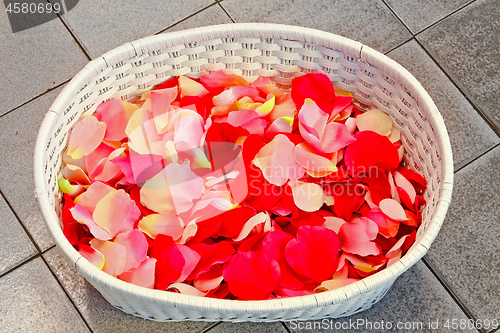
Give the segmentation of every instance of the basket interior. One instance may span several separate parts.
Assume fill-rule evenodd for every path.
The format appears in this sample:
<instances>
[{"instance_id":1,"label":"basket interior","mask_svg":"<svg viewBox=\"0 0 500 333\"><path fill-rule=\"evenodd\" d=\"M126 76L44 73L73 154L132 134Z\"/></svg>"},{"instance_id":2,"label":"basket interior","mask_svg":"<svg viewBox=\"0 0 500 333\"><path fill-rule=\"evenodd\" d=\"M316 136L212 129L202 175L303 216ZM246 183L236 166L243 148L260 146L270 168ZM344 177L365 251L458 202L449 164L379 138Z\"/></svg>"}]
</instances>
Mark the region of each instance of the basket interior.
<instances>
[{"instance_id":1,"label":"basket interior","mask_svg":"<svg viewBox=\"0 0 500 333\"><path fill-rule=\"evenodd\" d=\"M423 175L429 185L423 197L428 202L423 212L423 222L418 232L416 244L421 242L436 213L436 208L446 187L443 183L450 184L450 169L451 149L442 143L447 141L447 134L437 109L423 89L410 74L394 62L361 44L334 35L301 29L297 31L279 28L278 32L253 26L250 33L247 26L239 30L233 26L230 33L226 28L195 29L182 33L165 34L126 44L89 63L66 87L51 107L47 122L47 135L40 134L37 144L44 149L39 160L43 160L43 165L37 166L43 175L36 192L43 192L43 196L53 211L59 216L61 194L56 183L62 169L61 153L65 149L69 130L82 114L92 114L101 102L114 98L129 99L174 76L183 75L195 78L206 72L221 70L243 76L251 80L261 76L270 77L280 88L289 89L293 77L312 72L321 72L328 75L333 84L352 93L355 100L364 105L377 107L391 116L395 125L401 132L401 140L405 150L404 159L406 166ZM435 235L424 245L427 249Z\"/></svg>"}]
</instances>

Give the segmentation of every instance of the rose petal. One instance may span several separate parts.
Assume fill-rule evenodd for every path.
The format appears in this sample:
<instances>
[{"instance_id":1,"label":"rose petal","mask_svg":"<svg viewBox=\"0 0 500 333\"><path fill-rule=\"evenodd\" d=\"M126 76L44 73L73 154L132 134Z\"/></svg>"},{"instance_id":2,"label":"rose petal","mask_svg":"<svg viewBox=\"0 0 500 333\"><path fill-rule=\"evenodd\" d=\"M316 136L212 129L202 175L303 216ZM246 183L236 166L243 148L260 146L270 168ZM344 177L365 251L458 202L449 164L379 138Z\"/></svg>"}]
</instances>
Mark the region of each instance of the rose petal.
<instances>
[{"instance_id":1,"label":"rose petal","mask_svg":"<svg viewBox=\"0 0 500 333\"><path fill-rule=\"evenodd\" d=\"M352 222L347 222L341 226L339 232L340 246L343 251L362 256L375 255L380 255L380 250L374 242L378 232L378 227L376 223L367 218L362 217L353 220Z\"/></svg>"},{"instance_id":2,"label":"rose petal","mask_svg":"<svg viewBox=\"0 0 500 333\"><path fill-rule=\"evenodd\" d=\"M93 152L101 143L105 136L106 128L106 124L99 121L95 116L88 116L79 119L72 128L68 144L67 153L72 159L79 159Z\"/></svg>"},{"instance_id":3,"label":"rose petal","mask_svg":"<svg viewBox=\"0 0 500 333\"><path fill-rule=\"evenodd\" d=\"M190 209L193 204L193 200L200 198L203 187L203 179L194 174L188 165L181 165L177 163L170 163L164 169L147 181L146 181L141 190L141 201L145 206L154 211L161 214L180 213L184 212Z\"/></svg>"},{"instance_id":4,"label":"rose petal","mask_svg":"<svg viewBox=\"0 0 500 333\"><path fill-rule=\"evenodd\" d=\"M259 114L255 111L241 109L237 111L233 111L228 114L228 123L236 127L240 126L248 131L252 134L257 134L262 136L264 133L264 129L266 125L266 121L259 118Z\"/></svg>"},{"instance_id":5,"label":"rose petal","mask_svg":"<svg viewBox=\"0 0 500 333\"><path fill-rule=\"evenodd\" d=\"M71 210L75 205L73 201L69 195L65 194L63 195L64 203L62 213L62 229L65 236L72 245L79 243L80 239L84 237L87 233L83 228L82 223L77 222L74 218L72 214Z\"/></svg>"},{"instance_id":6,"label":"rose petal","mask_svg":"<svg viewBox=\"0 0 500 333\"><path fill-rule=\"evenodd\" d=\"M301 226L297 232L297 238L289 241L285 251L286 255L286 259L292 270L299 275L313 280L317 282L321 282L331 277L338 265L339 239L337 235L331 230L317 226Z\"/></svg>"},{"instance_id":7,"label":"rose petal","mask_svg":"<svg viewBox=\"0 0 500 333\"><path fill-rule=\"evenodd\" d=\"M262 170L264 177L269 183L280 186L284 184L289 180L295 181L304 175L305 171L304 169L296 164L293 158L293 151L295 146L284 134L278 134L271 142L266 145L258 152L253 161L254 164Z\"/></svg>"},{"instance_id":8,"label":"rose petal","mask_svg":"<svg viewBox=\"0 0 500 333\"><path fill-rule=\"evenodd\" d=\"M296 289L304 288L304 283L298 279L294 272L291 269L286 260L286 252L285 250L287 245L290 240L295 239L289 234L282 231L272 231L263 238L260 248L260 252L264 254L269 258L274 259L279 264L281 275L279 284L285 288Z\"/></svg>"},{"instance_id":9,"label":"rose petal","mask_svg":"<svg viewBox=\"0 0 500 333\"><path fill-rule=\"evenodd\" d=\"M409 219L407 218L404 210L400 203L392 199L385 199L381 201L380 202L379 206L382 212L390 218L391 218L398 221L404 221Z\"/></svg>"},{"instance_id":10,"label":"rose petal","mask_svg":"<svg viewBox=\"0 0 500 333\"><path fill-rule=\"evenodd\" d=\"M83 169L79 166L68 164L66 164L62 170L62 175L63 177L71 182L77 182L83 185L89 185L91 182L89 178Z\"/></svg>"},{"instance_id":11,"label":"rose petal","mask_svg":"<svg viewBox=\"0 0 500 333\"><path fill-rule=\"evenodd\" d=\"M391 133L392 127L392 118L382 111L378 109L373 109L361 114L356 117L356 124L360 132L368 130L379 134L383 136L387 136Z\"/></svg>"},{"instance_id":12,"label":"rose petal","mask_svg":"<svg viewBox=\"0 0 500 333\"><path fill-rule=\"evenodd\" d=\"M390 142L388 138L371 131L363 131L355 134L356 141L347 146L344 157L347 168L353 172L367 172L369 168L375 166L383 170L396 168L399 164L399 159L397 150L394 145Z\"/></svg>"},{"instance_id":13,"label":"rose petal","mask_svg":"<svg viewBox=\"0 0 500 333\"><path fill-rule=\"evenodd\" d=\"M170 284L179 279L186 263L183 255L173 240L172 237L161 234L157 236L149 250L149 256L157 260L155 268L155 288L162 290L166 290Z\"/></svg>"},{"instance_id":14,"label":"rose petal","mask_svg":"<svg viewBox=\"0 0 500 333\"><path fill-rule=\"evenodd\" d=\"M278 285L280 276L280 269L278 263L274 260L259 252L252 251L246 252L238 252L233 255L223 270L223 276L228 285L230 292L237 297L246 300L260 300L268 298Z\"/></svg>"},{"instance_id":15,"label":"rose petal","mask_svg":"<svg viewBox=\"0 0 500 333\"><path fill-rule=\"evenodd\" d=\"M143 233L138 230L132 230L130 231L124 232L117 235L114 242L118 243L122 245L126 248L127 254L127 259L124 271L128 271L131 269L139 267L142 261L146 260L148 245L146 239Z\"/></svg>"},{"instance_id":16,"label":"rose petal","mask_svg":"<svg viewBox=\"0 0 500 333\"><path fill-rule=\"evenodd\" d=\"M328 153L335 152L345 147L350 144L356 140L351 134L348 129L346 125L335 122L331 122L326 125L325 130L321 138L321 151Z\"/></svg>"},{"instance_id":17,"label":"rose petal","mask_svg":"<svg viewBox=\"0 0 500 333\"><path fill-rule=\"evenodd\" d=\"M297 207L307 212L313 212L321 208L325 201L325 195L321 186L313 183L310 183L298 181L289 184L292 190L294 202Z\"/></svg>"},{"instance_id":18,"label":"rose petal","mask_svg":"<svg viewBox=\"0 0 500 333\"><path fill-rule=\"evenodd\" d=\"M227 241L221 241L212 245L200 243L189 246L200 255L200 259L194 269L190 275L186 280L192 280L198 278L202 274L208 272L213 265L220 264L227 262L232 255L236 252L233 246Z\"/></svg>"},{"instance_id":19,"label":"rose petal","mask_svg":"<svg viewBox=\"0 0 500 333\"><path fill-rule=\"evenodd\" d=\"M108 232L111 237L115 237L119 233L132 230L136 221L140 218L141 213L134 201L130 199L130 195L122 189L108 193L98 202L92 215L94 222Z\"/></svg>"},{"instance_id":20,"label":"rose petal","mask_svg":"<svg viewBox=\"0 0 500 333\"><path fill-rule=\"evenodd\" d=\"M257 88L261 92L265 95L272 94L279 98L284 94L284 91L280 89L272 82L270 78L261 76L260 76L254 81L253 81L251 85Z\"/></svg>"},{"instance_id":21,"label":"rose petal","mask_svg":"<svg viewBox=\"0 0 500 333\"><path fill-rule=\"evenodd\" d=\"M229 105L235 102L245 96L247 96L253 99L260 93L255 87L249 86L231 86L213 98L214 105L218 106L225 105Z\"/></svg>"},{"instance_id":22,"label":"rose petal","mask_svg":"<svg viewBox=\"0 0 500 333\"><path fill-rule=\"evenodd\" d=\"M126 265L127 259L127 252L125 247L121 244L108 241L105 241L95 238L90 241L90 245L96 250L103 254L105 259L104 265L102 269L105 272L115 277L123 273Z\"/></svg>"},{"instance_id":23,"label":"rose petal","mask_svg":"<svg viewBox=\"0 0 500 333\"><path fill-rule=\"evenodd\" d=\"M248 83L243 77L233 74L226 74L221 70L210 73L202 75L200 78L201 83L209 90L223 89L224 87L244 85L248 85Z\"/></svg>"},{"instance_id":24,"label":"rose petal","mask_svg":"<svg viewBox=\"0 0 500 333\"><path fill-rule=\"evenodd\" d=\"M415 188L413 186L406 178L399 173L399 172L395 171L394 174L394 180L397 186L401 187L409 196L412 204L415 202L416 194Z\"/></svg>"},{"instance_id":25,"label":"rose petal","mask_svg":"<svg viewBox=\"0 0 500 333\"><path fill-rule=\"evenodd\" d=\"M270 218L267 212L261 212L256 215L251 217L243 226L240 232L237 237L232 239L235 241L240 241L247 237L253 228L261 223L268 224L270 223Z\"/></svg>"},{"instance_id":26,"label":"rose petal","mask_svg":"<svg viewBox=\"0 0 500 333\"><path fill-rule=\"evenodd\" d=\"M379 228L379 232L386 237L394 237L397 235L399 228L399 221L397 221L385 216L382 212L379 207L374 207L369 212L366 217L373 221L377 224Z\"/></svg>"},{"instance_id":27,"label":"rose petal","mask_svg":"<svg viewBox=\"0 0 500 333\"><path fill-rule=\"evenodd\" d=\"M144 217L139 221L137 228L142 232L146 234L154 240L158 234L169 235L175 240L182 236L184 229L184 224L176 215L168 214L152 214Z\"/></svg>"},{"instance_id":28,"label":"rose petal","mask_svg":"<svg viewBox=\"0 0 500 333\"><path fill-rule=\"evenodd\" d=\"M193 147L200 147L203 134L204 130L204 122L202 117L197 113L188 109L181 111L177 112L171 120L173 123L175 120L174 142L176 145L180 142L184 142L189 143Z\"/></svg>"},{"instance_id":29,"label":"rose petal","mask_svg":"<svg viewBox=\"0 0 500 333\"><path fill-rule=\"evenodd\" d=\"M106 129L104 139L112 141L120 141L126 136L125 131L128 122L135 110L139 108L136 104L131 103L118 99L112 99L99 105L96 110L96 116L98 120L106 124ZM91 136L88 132L87 135Z\"/></svg>"},{"instance_id":30,"label":"rose petal","mask_svg":"<svg viewBox=\"0 0 500 333\"><path fill-rule=\"evenodd\" d=\"M323 111L329 115L338 113L346 106L350 104L353 97L336 96L335 91L329 79L325 74L319 73L310 73L293 79L291 92L292 98L299 110L301 108L306 98L312 99Z\"/></svg>"},{"instance_id":31,"label":"rose petal","mask_svg":"<svg viewBox=\"0 0 500 333\"><path fill-rule=\"evenodd\" d=\"M273 110L266 116L271 123L280 118L284 118L292 123L293 123L294 116L296 112L296 107L289 93L284 93L281 98L279 103L275 104ZM279 95L273 94L277 97Z\"/></svg>"},{"instance_id":32,"label":"rose petal","mask_svg":"<svg viewBox=\"0 0 500 333\"><path fill-rule=\"evenodd\" d=\"M151 178L164 168L162 156L147 154L139 154L130 149L129 150L129 156L125 157L118 157L111 159L111 162L117 165L125 176L126 179L129 184L136 184L144 182Z\"/></svg>"},{"instance_id":33,"label":"rose petal","mask_svg":"<svg viewBox=\"0 0 500 333\"><path fill-rule=\"evenodd\" d=\"M181 75L178 79L178 83L179 85L181 98L185 96L196 96L201 97L208 93L208 90L203 87L203 85L190 78Z\"/></svg>"},{"instance_id":34,"label":"rose petal","mask_svg":"<svg viewBox=\"0 0 500 333\"><path fill-rule=\"evenodd\" d=\"M297 145L293 151L293 156L296 163L298 165L305 169L311 176L318 175L322 177L326 176L331 173L337 171L336 165L330 160L313 152L311 148L305 143L300 143L302 144ZM313 173L313 175L310 174Z\"/></svg>"},{"instance_id":35,"label":"rose petal","mask_svg":"<svg viewBox=\"0 0 500 333\"><path fill-rule=\"evenodd\" d=\"M105 262L105 258L103 254L90 246L86 245L79 245L78 248L78 252L86 259L92 264L96 267L102 270L104 266Z\"/></svg>"},{"instance_id":36,"label":"rose petal","mask_svg":"<svg viewBox=\"0 0 500 333\"><path fill-rule=\"evenodd\" d=\"M365 192L362 186L354 181L350 180L340 183L334 183L326 184L325 189L326 194L334 196L334 211L337 216L347 221L350 221L352 214L359 209L365 199Z\"/></svg>"},{"instance_id":37,"label":"rose petal","mask_svg":"<svg viewBox=\"0 0 500 333\"><path fill-rule=\"evenodd\" d=\"M147 258L136 268L134 268L119 275L119 279L133 284L147 288L154 289L155 277L155 273L156 259L152 258Z\"/></svg>"},{"instance_id":38,"label":"rose petal","mask_svg":"<svg viewBox=\"0 0 500 333\"><path fill-rule=\"evenodd\" d=\"M345 223L347 223L346 221L338 217L328 216L326 218L325 216L325 221L322 226L331 230L338 234L341 226Z\"/></svg>"},{"instance_id":39,"label":"rose petal","mask_svg":"<svg viewBox=\"0 0 500 333\"><path fill-rule=\"evenodd\" d=\"M174 283L169 286L168 285L167 291L172 291L177 292L181 294L184 294L196 296L205 296L207 292L203 292L192 286L184 283Z\"/></svg>"},{"instance_id":40,"label":"rose petal","mask_svg":"<svg viewBox=\"0 0 500 333\"><path fill-rule=\"evenodd\" d=\"M92 217L92 213L87 210L86 208L79 204L77 204L70 209L72 215L75 220L81 223L86 225L89 229L93 236L101 240L109 240L113 238L108 232L101 227L95 223Z\"/></svg>"}]
</instances>

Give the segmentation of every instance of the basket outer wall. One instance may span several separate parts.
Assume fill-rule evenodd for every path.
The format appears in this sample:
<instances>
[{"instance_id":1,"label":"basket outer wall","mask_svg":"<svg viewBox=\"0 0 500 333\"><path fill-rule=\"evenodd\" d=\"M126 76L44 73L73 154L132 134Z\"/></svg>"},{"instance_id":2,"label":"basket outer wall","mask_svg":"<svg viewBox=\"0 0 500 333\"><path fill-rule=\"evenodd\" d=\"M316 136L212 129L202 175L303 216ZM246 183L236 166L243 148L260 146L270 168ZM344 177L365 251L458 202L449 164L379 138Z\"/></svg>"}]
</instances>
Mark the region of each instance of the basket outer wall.
<instances>
[{"instance_id":1,"label":"basket outer wall","mask_svg":"<svg viewBox=\"0 0 500 333\"><path fill-rule=\"evenodd\" d=\"M450 202L453 182L453 167L450 143L443 120L432 100L414 77L398 64L371 48L345 38L312 29L271 24L233 24L194 29L145 38L119 47L90 62L63 90L51 107L40 128L35 149L35 177L36 195L46 224L57 245L81 275L97 288L110 303L128 313L155 320L200 320L261 321L332 318L347 316L366 309L383 297L396 278L413 265L426 253L440 228ZM68 130L83 112L92 113L97 105L107 98L116 96L126 99L131 92L145 90L173 75L197 76L197 71L220 69L221 62L226 71L249 76L264 75L271 76L286 88L293 77L303 72L322 71L338 86L353 93L357 100L379 108L393 117L404 137L403 144L409 155L404 158L410 168L420 171L429 183L429 204L424 213L424 222L418 233L417 241L403 258L391 266L374 275L340 289L313 295L264 301L241 301L218 300L170 293L138 287L113 278L95 267L77 253L62 234L57 210L58 196L55 184L61 168L60 153L65 147ZM195 48L203 49L218 62L204 61L203 54L192 56ZM155 58L159 69L146 60ZM400 98L396 103L386 103L389 98ZM248 43L256 48L240 49ZM246 54L251 62L242 62ZM259 58L258 53L269 55ZM269 66L268 60L276 61ZM98 80L105 77L104 84ZM411 94L407 96L402 88Z\"/></svg>"}]
</instances>

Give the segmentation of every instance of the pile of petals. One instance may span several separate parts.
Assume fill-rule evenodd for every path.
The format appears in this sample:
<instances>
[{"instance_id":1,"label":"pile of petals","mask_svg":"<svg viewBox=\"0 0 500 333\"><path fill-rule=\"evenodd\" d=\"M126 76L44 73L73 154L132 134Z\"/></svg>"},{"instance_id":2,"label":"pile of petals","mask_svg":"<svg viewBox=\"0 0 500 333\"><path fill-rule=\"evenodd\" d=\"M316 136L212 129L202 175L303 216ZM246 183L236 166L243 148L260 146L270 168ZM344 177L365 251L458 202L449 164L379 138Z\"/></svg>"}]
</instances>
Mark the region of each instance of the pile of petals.
<instances>
[{"instance_id":1,"label":"pile of petals","mask_svg":"<svg viewBox=\"0 0 500 333\"><path fill-rule=\"evenodd\" d=\"M64 166L58 185L63 193L62 226L64 234L81 255L108 274L136 285L178 293L228 299L256 300L305 295L339 288L375 273L396 262L414 242L422 218L420 212L425 202L422 196L427 184L422 176L403 167L400 133L393 125L391 118L380 110L364 108L353 103L352 95L333 86L326 75L314 73L294 78L290 92L281 91L269 78L261 77L250 83L241 77L219 71L193 79L181 76L171 79L128 101L113 99L100 104L94 114L80 118L72 129L63 158Z\"/></svg>"}]
</instances>

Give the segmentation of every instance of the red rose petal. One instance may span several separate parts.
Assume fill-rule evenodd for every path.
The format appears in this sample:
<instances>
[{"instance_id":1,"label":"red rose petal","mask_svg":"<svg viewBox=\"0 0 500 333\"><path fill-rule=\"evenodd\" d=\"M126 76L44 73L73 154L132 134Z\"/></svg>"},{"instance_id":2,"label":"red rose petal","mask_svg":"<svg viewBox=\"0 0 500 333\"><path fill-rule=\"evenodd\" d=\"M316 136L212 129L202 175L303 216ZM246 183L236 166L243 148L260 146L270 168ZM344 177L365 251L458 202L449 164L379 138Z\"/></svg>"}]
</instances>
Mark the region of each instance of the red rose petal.
<instances>
[{"instance_id":1,"label":"red rose petal","mask_svg":"<svg viewBox=\"0 0 500 333\"><path fill-rule=\"evenodd\" d=\"M298 229L296 239L290 240L286 248L286 260L294 272L301 276L312 279L317 282L321 282L332 277L338 264L339 239L336 233L329 229L317 226L303 226Z\"/></svg>"},{"instance_id":2,"label":"red rose petal","mask_svg":"<svg viewBox=\"0 0 500 333\"><path fill-rule=\"evenodd\" d=\"M293 79L292 82L291 96L297 107L297 110L300 110L306 98L310 98L325 112L330 116L335 109L335 114L341 111L345 107L351 103L353 97L337 96L335 95L335 91L329 78L325 74L319 73L310 73Z\"/></svg>"},{"instance_id":3,"label":"red rose petal","mask_svg":"<svg viewBox=\"0 0 500 333\"><path fill-rule=\"evenodd\" d=\"M149 249L149 257L157 259L155 270L155 288L162 290L166 290L170 284L179 279L183 270L185 263L184 257L172 238L172 237L160 234L156 238L153 242L153 246Z\"/></svg>"},{"instance_id":4,"label":"red rose petal","mask_svg":"<svg viewBox=\"0 0 500 333\"><path fill-rule=\"evenodd\" d=\"M347 146L346 148L344 157L346 166L351 172L367 172L374 166L384 170L397 168L399 164L399 158L398 151L388 138L371 131L363 131L355 134L356 141Z\"/></svg>"},{"instance_id":5,"label":"red rose petal","mask_svg":"<svg viewBox=\"0 0 500 333\"><path fill-rule=\"evenodd\" d=\"M224 263L236 252L233 246L229 242L225 241L222 241L212 245L202 244L204 243L193 244L190 248L196 251L200 255L200 259L192 272L188 277L187 280L192 280L198 277L203 273L209 271L212 265Z\"/></svg>"},{"instance_id":6,"label":"red rose petal","mask_svg":"<svg viewBox=\"0 0 500 333\"><path fill-rule=\"evenodd\" d=\"M274 260L259 252L252 251L246 252L237 252L229 261L224 268L223 273L224 280L227 282L230 292L237 297L246 300L260 300L268 298L278 285L280 276L280 271L278 263Z\"/></svg>"}]
</instances>

